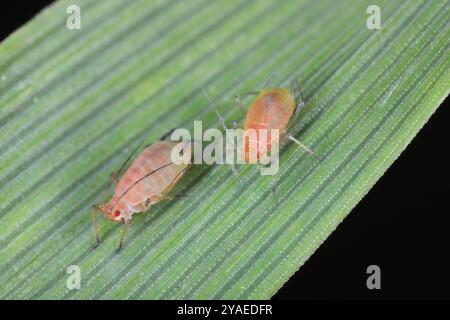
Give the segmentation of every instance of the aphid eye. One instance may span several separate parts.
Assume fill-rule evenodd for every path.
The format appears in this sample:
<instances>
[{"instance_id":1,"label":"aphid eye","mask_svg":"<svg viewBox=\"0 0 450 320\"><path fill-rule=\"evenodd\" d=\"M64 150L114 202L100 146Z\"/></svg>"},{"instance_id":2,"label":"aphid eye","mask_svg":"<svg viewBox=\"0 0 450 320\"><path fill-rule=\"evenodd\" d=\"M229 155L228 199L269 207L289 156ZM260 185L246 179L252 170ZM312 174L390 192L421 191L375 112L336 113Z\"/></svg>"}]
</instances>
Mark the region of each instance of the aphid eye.
<instances>
[{"instance_id":1,"label":"aphid eye","mask_svg":"<svg viewBox=\"0 0 450 320\"><path fill-rule=\"evenodd\" d=\"M118 210L116 210L114 214L116 218L117 217L120 215L120 211Z\"/></svg>"}]
</instances>

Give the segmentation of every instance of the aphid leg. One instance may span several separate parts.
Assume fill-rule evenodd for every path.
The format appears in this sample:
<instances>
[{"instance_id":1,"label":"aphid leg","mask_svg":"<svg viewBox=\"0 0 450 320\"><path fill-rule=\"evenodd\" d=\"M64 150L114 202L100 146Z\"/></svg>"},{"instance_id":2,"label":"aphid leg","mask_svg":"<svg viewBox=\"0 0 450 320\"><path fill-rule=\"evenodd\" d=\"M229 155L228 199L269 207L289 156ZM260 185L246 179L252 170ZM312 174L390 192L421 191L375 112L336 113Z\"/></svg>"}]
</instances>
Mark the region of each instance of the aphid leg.
<instances>
[{"instance_id":1,"label":"aphid leg","mask_svg":"<svg viewBox=\"0 0 450 320\"><path fill-rule=\"evenodd\" d=\"M174 200L181 197L182 196L176 195L164 195L160 197L159 196L158 200Z\"/></svg>"},{"instance_id":2,"label":"aphid leg","mask_svg":"<svg viewBox=\"0 0 450 320\"><path fill-rule=\"evenodd\" d=\"M318 159L321 158L310 148L302 143L291 134L289 133L296 122L295 120L297 119L301 111L305 105L305 102L302 88L299 83L297 79L294 77L291 82L291 93L297 101L299 99L293 114L284 132L287 138Z\"/></svg>"},{"instance_id":3,"label":"aphid leg","mask_svg":"<svg viewBox=\"0 0 450 320\"><path fill-rule=\"evenodd\" d=\"M272 194L273 197L276 198L276 193L277 181L275 177L275 175L273 175L272 178L271 186Z\"/></svg>"},{"instance_id":4,"label":"aphid leg","mask_svg":"<svg viewBox=\"0 0 450 320\"><path fill-rule=\"evenodd\" d=\"M276 181L276 175L272 175L271 187L272 195L275 199L276 184L277 186ZM257 163L260 167L264 167L264 165L259 162Z\"/></svg>"},{"instance_id":5,"label":"aphid leg","mask_svg":"<svg viewBox=\"0 0 450 320\"><path fill-rule=\"evenodd\" d=\"M321 159L319 155L318 155L310 148L304 144L302 143L297 139L293 136L289 134L286 134L286 137L290 140L297 144L300 147L313 156L317 159L319 160Z\"/></svg>"},{"instance_id":6,"label":"aphid leg","mask_svg":"<svg viewBox=\"0 0 450 320\"><path fill-rule=\"evenodd\" d=\"M111 181L115 184L119 183L118 182L118 180L115 172L112 172L111 175Z\"/></svg>"},{"instance_id":7,"label":"aphid leg","mask_svg":"<svg viewBox=\"0 0 450 320\"><path fill-rule=\"evenodd\" d=\"M291 93L295 100L299 100L294 111L293 115L290 120L286 129L286 131L289 131L293 126L296 122L296 120L298 117L305 104L305 102L302 89L296 78L293 78L291 84ZM296 90L297 94L294 94Z\"/></svg>"},{"instance_id":8,"label":"aphid leg","mask_svg":"<svg viewBox=\"0 0 450 320\"><path fill-rule=\"evenodd\" d=\"M303 89L301 85L299 83L296 77L293 77L291 81L291 91L292 95L296 98L301 98L299 99L304 100ZM295 93L296 90L297 96Z\"/></svg>"},{"instance_id":9,"label":"aphid leg","mask_svg":"<svg viewBox=\"0 0 450 320\"><path fill-rule=\"evenodd\" d=\"M271 186L272 196L275 198L277 183L276 174L273 174L272 177ZM258 161L258 165L261 167L264 167L265 165L259 162ZM272 164L274 157L272 155L270 163L271 162Z\"/></svg>"},{"instance_id":10,"label":"aphid leg","mask_svg":"<svg viewBox=\"0 0 450 320\"><path fill-rule=\"evenodd\" d=\"M225 124L225 122L223 118L216 107L205 89L201 83L201 88L207 98L209 106L214 109L216 114L220 121L222 126L226 133L227 128ZM238 183L240 183L240 179L238 175L237 171L233 163L230 165L233 174L236 178ZM233 140L233 147L235 150L237 149L235 144Z\"/></svg>"},{"instance_id":11,"label":"aphid leg","mask_svg":"<svg viewBox=\"0 0 450 320\"><path fill-rule=\"evenodd\" d=\"M95 248L96 247L100 244L100 240L98 226L96 216L96 211L100 209L99 208L97 205L93 205L92 208L92 213L93 223L94 231L96 242Z\"/></svg>"},{"instance_id":12,"label":"aphid leg","mask_svg":"<svg viewBox=\"0 0 450 320\"><path fill-rule=\"evenodd\" d=\"M183 197L185 197L185 195L172 195L166 194L169 192L173 189L179 180L180 180L190 167L189 165L188 167L184 168L177 176L169 185L166 190L168 191L166 191L167 193L163 195L158 199L161 200L171 200Z\"/></svg>"},{"instance_id":13,"label":"aphid leg","mask_svg":"<svg viewBox=\"0 0 450 320\"><path fill-rule=\"evenodd\" d=\"M242 157L242 154L241 149L240 149L235 146L234 152L235 151L237 153L238 157ZM232 125L235 130L238 129L239 129L239 125L237 121L232 121Z\"/></svg>"},{"instance_id":14,"label":"aphid leg","mask_svg":"<svg viewBox=\"0 0 450 320\"><path fill-rule=\"evenodd\" d=\"M129 226L131 222L129 219L126 223L125 221L125 226L122 232L119 243L119 248L118 246L117 252L118 252L122 249L125 236L127 232Z\"/></svg>"},{"instance_id":15,"label":"aphid leg","mask_svg":"<svg viewBox=\"0 0 450 320\"><path fill-rule=\"evenodd\" d=\"M272 177L271 186L272 196L273 196L275 200L276 198L276 193L277 183L276 174L273 174ZM274 156L271 157L271 162L273 162ZM276 161L279 161L278 157Z\"/></svg>"}]
</instances>

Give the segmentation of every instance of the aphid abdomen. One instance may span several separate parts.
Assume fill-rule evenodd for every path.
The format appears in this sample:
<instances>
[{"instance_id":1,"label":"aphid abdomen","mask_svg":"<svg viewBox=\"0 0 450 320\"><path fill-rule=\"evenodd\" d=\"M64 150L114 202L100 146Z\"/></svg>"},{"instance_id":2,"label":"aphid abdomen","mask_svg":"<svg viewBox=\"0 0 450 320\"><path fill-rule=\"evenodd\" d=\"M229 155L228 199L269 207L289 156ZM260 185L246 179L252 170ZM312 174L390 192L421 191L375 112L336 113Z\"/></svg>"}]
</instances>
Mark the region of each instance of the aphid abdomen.
<instances>
[{"instance_id":1,"label":"aphid abdomen","mask_svg":"<svg viewBox=\"0 0 450 320\"><path fill-rule=\"evenodd\" d=\"M138 158L133 163L125 173L119 182L116 187L116 195L121 197L121 201L136 208L142 208L148 199L156 199L164 195L171 184L177 178L181 171L185 169L187 165L183 164L171 164L171 151L176 142L164 141L160 141L146 148Z\"/></svg>"},{"instance_id":2,"label":"aphid abdomen","mask_svg":"<svg viewBox=\"0 0 450 320\"><path fill-rule=\"evenodd\" d=\"M262 91L249 107L244 127L244 135L250 130L254 130L256 134L256 140L253 144L247 138L244 143L244 160L248 162L250 158L250 153L256 154L258 160L262 152L270 151L272 143L271 130L275 129L279 130L279 137L281 139L295 108L295 100L288 90L284 89L269 89ZM267 135L260 131L262 129L267 130ZM252 150L257 146L258 150Z\"/></svg>"}]
</instances>

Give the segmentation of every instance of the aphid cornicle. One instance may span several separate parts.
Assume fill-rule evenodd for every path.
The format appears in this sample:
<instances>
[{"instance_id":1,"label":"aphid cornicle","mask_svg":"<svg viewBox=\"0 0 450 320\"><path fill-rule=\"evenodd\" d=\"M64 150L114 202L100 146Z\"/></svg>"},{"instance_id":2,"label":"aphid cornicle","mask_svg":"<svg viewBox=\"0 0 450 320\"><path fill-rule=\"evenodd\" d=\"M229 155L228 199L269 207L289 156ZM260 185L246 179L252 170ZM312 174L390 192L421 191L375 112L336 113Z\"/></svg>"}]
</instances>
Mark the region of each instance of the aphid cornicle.
<instances>
[{"instance_id":1,"label":"aphid cornicle","mask_svg":"<svg viewBox=\"0 0 450 320\"><path fill-rule=\"evenodd\" d=\"M118 181L114 173L111 176L115 185L115 190L113 195L108 202L93 206L92 212L94 229L97 246L100 242L99 233L96 218L96 211L103 213L107 219L116 222L125 222L125 227L121 235L118 250L122 248L124 238L132 218L133 214L147 211L153 205L163 200L174 198L168 194L184 174L191 167L190 163L179 162L173 163L171 157L172 149L180 142L166 141L159 141L144 148L142 152L130 166ZM181 142L180 154L190 155L192 147L191 142ZM121 169L124 168L130 158L128 158Z\"/></svg>"}]
</instances>

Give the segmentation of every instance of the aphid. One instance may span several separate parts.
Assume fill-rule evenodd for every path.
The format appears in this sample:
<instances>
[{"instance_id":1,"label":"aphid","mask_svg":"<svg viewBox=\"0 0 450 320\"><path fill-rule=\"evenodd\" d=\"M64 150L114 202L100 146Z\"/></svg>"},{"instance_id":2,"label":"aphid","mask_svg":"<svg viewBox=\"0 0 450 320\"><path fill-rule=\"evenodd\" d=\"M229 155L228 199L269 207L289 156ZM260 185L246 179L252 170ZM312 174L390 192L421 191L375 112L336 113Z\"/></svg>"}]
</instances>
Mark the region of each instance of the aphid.
<instances>
[{"instance_id":1,"label":"aphid","mask_svg":"<svg viewBox=\"0 0 450 320\"><path fill-rule=\"evenodd\" d=\"M121 235L118 250L122 248L124 238L132 219L133 214L147 211L153 205L163 200L175 198L168 194L190 167L190 163L178 162L176 163L172 162L171 155L172 149L180 142L166 141L161 140L144 148L142 152L130 166L118 181L115 174L110 175L115 185L115 190L113 195L107 203L102 203L98 205L94 205L92 211L94 228L97 246L100 242L99 233L96 218L96 211L103 213L107 219L116 222L124 222L125 226ZM180 156L190 154L192 149L191 142L181 142L180 151ZM119 170L123 170L131 157L131 154Z\"/></svg>"},{"instance_id":2,"label":"aphid","mask_svg":"<svg viewBox=\"0 0 450 320\"><path fill-rule=\"evenodd\" d=\"M282 139L286 138L292 141L312 155L318 158L314 151L302 143L289 132L299 115L305 104L301 87L296 79L292 79L290 90L285 88L269 88L273 75L266 82L263 89L260 92L254 91L235 96L235 103L245 112L244 106L241 101L240 97L246 95L256 95L256 97L251 103L246 113L243 131L243 142L242 149L237 151L243 155L244 162L248 163L257 163L260 158L261 154L270 152L272 147L275 143L279 144ZM226 128L224 120L214 105L216 113L225 130ZM279 135L276 137L271 135L271 130L278 130ZM203 88L211 106L213 105L211 100ZM233 173L237 176L236 171L232 166ZM253 137L249 131L256 133ZM234 128L238 124L234 121Z\"/></svg>"},{"instance_id":3,"label":"aphid","mask_svg":"<svg viewBox=\"0 0 450 320\"><path fill-rule=\"evenodd\" d=\"M268 88L272 77L269 78L264 87L260 92L249 92L244 95L257 95L250 105L246 114L243 131L245 137L250 136L246 133L252 129L256 134L256 143L252 144L250 139L244 139L243 151L244 161L251 162L250 154L256 154L256 158L259 160L261 154L270 151L272 145L280 142L274 140L275 138L270 136L272 128L279 131L279 141L285 137L292 141L312 155L317 156L311 149L296 139L289 131L292 127L305 104L301 88L296 79L292 80L290 90L283 88ZM244 110L239 93L235 99L236 103ZM267 134L260 134L261 129L267 130ZM252 148L257 148L257 150L252 150ZM298 104L295 102L299 100Z\"/></svg>"}]
</instances>

